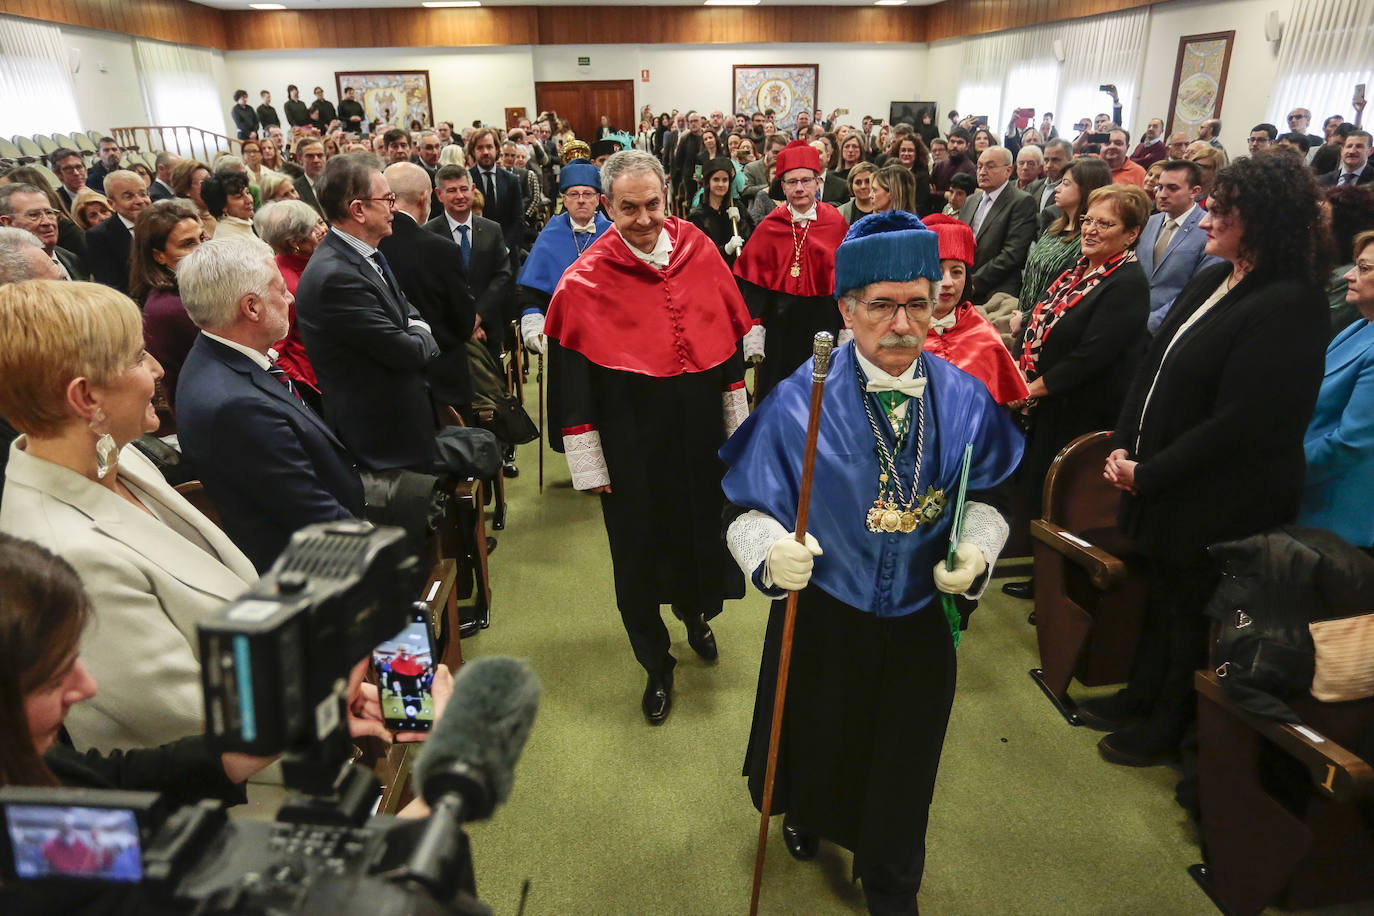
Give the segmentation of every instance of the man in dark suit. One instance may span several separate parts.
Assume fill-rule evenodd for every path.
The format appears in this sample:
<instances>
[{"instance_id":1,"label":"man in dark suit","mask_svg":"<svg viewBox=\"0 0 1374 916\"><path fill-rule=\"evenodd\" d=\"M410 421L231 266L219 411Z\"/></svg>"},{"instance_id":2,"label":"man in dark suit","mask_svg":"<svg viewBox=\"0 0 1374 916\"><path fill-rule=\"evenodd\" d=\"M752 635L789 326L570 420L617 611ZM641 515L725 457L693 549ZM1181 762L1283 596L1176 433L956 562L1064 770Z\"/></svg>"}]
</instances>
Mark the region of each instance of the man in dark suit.
<instances>
[{"instance_id":1,"label":"man in dark suit","mask_svg":"<svg viewBox=\"0 0 1374 916\"><path fill-rule=\"evenodd\" d=\"M1371 134L1363 130L1356 130L1348 134L1342 147L1341 156L1341 163L1339 167L1318 177L1318 184L1327 187L1336 187L1350 185L1363 185L1374 181L1374 164L1369 163L1371 147Z\"/></svg>"},{"instance_id":2,"label":"man in dark suit","mask_svg":"<svg viewBox=\"0 0 1374 916\"><path fill-rule=\"evenodd\" d=\"M292 180L300 198L311 206L323 216L323 212L314 189L314 184L324 172L326 157L323 144L319 138L309 137L298 143L295 152L295 157L304 174Z\"/></svg>"},{"instance_id":3,"label":"man in dark suit","mask_svg":"<svg viewBox=\"0 0 1374 916\"><path fill-rule=\"evenodd\" d=\"M374 157L355 153L333 157L327 164L316 191L331 228L317 247L299 281L296 296L297 322L325 399L326 419L362 467L375 470L401 468L431 471L436 461L435 420L424 371L440 350L419 311L407 302L386 259L375 246L392 231L394 199Z\"/></svg>"},{"instance_id":4,"label":"man in dark suit","mask_svg":"<svg viewBox=\"0 0 1374 916\"><path fill-rule=\"evenodd\" d=\"M187 313L200 329L179 375L176 400L179 442L219 512L225 532L262 573L271 566L295 530L308 524L364 516L364 491L353 457L328 427L295 393L289 380L269 357L269 348L287 334L292 299L268 246L259 240L240 237L207 241L178 264L178 285Z\"/></svg>"},{"instance_id":5,"label":"man in dark suit","mask_svg":"<svg viewBox=\"0 0 1374 916\"><path fill-rule=\"evenodd\" d=\"M104 178L112 172L120 169L121 150L116 141L111 137L101 137L98 143L97 161L90 167L86 174L86 186L102 193L107 193L104 186Z\"/></svg>"},{"instance_id":6,"label":"man in dark suit","mask_svg":"<svg viewBox=\"0 0 1374 916\"><path fill-rule=\"evenodd\" d=\"M132 230L138 214L151 203L147 189L139 175L129 170L116 170L105 175L105 193L116 214L89 230L86 235L87 251L87 264L95 281L111 287L127 295L129 279Z\"/></svg>"},{"instance_id":7,"label":"man in dark suit","mask_svg":"<svg viewBox=\"0 0 1374 916\"><path fill-rule=\"evenodd\" d=\"M523 236L523 216L525 205L520 181L514 174L497 165L498 149L495 133L486 127L474 132L469 140L469 149L476 162L470 176L475 186L484 196L483 216L499 224L512 260L518 259L519 246Z\"/></svg>"},{"instance_id":8,"label":"man in dark suit","mask_svg":"<svg viewBox=\"0 0 1374 916\"><path fill-rule=\"evenodd\" d=\"M65 279L85 281L90 279L82 259L75 253L58 246L58 233L57 212L52 209L50 200L42 189L24 182L0 186L0 225L26 230L34 235L42 245L45 253L54 263Z\"/></svg>"},{"instance_id":9,"label":"man in dark suit","mask_svg":"<svg viewBox=\"0 0 1374 916\"><path fill-rule=\"evenodd\" d=\"M429 365L427 373L436 401L451 405L467 416L472 400L466 345L474 330L476 314L461 250L455 241L420 228L428 221L432 191L431 180L422 166L411 163L399 163L389 166L384 175L398 201L391 234L378 245L391 264L408 301L414 305L428 323L441 352Z\"/></svg>"},{"instance_id":10,"label":"man in dark suit","mask_svg":"<svg viewBox=\"0 0 1374 916\"><path fill-rule=\"evenodd\" d=\"M75 150L63 147L50 154L49 159L51 169L58 177L60 182L57 191L65 207L70 211L78 193L86 187L85 183L88 170L80 153Z\"/></svg>"},{"instance_id":11,"label":"man in dark suit","mask_svg":"<svg viewBox=\"0 0 1374 916\"><path fill-rule=\"evenodd\" d=\"M469 289L476 302L475 306L479 321L475 335L484 342L498 360L504 347L508 323L515 318L514 287L514 266L499 225L493 221L472 213L474 187L468 172L460 166L443 166L437 174L438 188L445 212L424 225L427 230L456 242L459 246L466 269Z\"/></svg>"},{"instance_id":12,"label":"man in dark suit","mask_svg":"<svg viewBox=\"0 0 1374 916\"><path fill-rule=\"evenodd\" d=\"M826 170L823 174L820 201L838 206L849 200L851 196L847 181L831 170Z\"/></svg>"},{"instance_id":13,"label":"man in dark suit","mask_svg":"<svg viewBox=\"0 0 1374 916\"><path fill-rule=\"evenodd\" d=\"M158 154L155 160L156 175L149 188L150 199L154 202L165 199L169 199L175 196L171 183L173 170L183 159L179 156L164 150Z\"/></svg>"},{"instance_id":14,"label":"man in dark suit","mask_svg":"<svg viewBox=\"0 0 1374 916\"><path fill-rule=\"evenodd\" d=\"M1012 156L1005 148L993 146L985 149L978 159L976 175L980 190L967 198L958 217L972 228L976 239L975 261L970 277L973 287L970 299L976 305L985 304L994 293L1003 292L1015 297L1020 292L1022 273L1028 252L1038 233L1038 226L1035 202L1028 194L1015 188L1010 182L1013 172Z\"/></svg>"}]
</instances>

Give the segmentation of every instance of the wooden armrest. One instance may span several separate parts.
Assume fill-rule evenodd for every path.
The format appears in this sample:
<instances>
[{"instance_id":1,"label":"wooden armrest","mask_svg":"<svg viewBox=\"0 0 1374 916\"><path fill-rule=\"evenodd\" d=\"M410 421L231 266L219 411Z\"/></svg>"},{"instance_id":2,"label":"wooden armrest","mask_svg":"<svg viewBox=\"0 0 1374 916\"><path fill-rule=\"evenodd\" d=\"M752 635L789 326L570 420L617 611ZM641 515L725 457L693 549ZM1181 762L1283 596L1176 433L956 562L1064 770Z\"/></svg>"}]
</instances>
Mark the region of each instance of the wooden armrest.
<instances>
[{"instance_id":1,"label":"wooden armrest","mask_svg":"<svg viewBox=\"0 0 1374 916\"><path fill-rule=\"evenodd\" d=\"M378 762L373 770L383 785L383 792L378 805L377 814L395 815L413 796L410 785L412 765L422 745L421 743L408 742L389 745L385 755Z\"/></svg>"},{"instance_id":2,"label":"wooden armrest","mask_svg":"<svg viewBox=\"0 0 1374 916\"><path fill-rule=\"evenodd\" d=\"M1041 519L1033 519L1030 524L1032 538L1044 544L1087 572L1094 586L1104 590L1119 584L1126 576L1126 567L1123 560L1073 534L1057 524Z\"/></svg>"},{"instance_id":3,"label":"wooden armrest","mask_svg":"<svg viewBox=\"0 0 1374 916\"><path fill-rule=\"evenodd\" d=\"M1195 671L1195 687L1199 693L1244 722L1260 735L1282 749L1308 770L1314 786L1326 795L1337 801L1343 802L1374 796L1374 770L1365 760L1306 725L1293 725L1256 716L1240 708L1225 696L1214 670Z\"/></svg>"}]
</instances>

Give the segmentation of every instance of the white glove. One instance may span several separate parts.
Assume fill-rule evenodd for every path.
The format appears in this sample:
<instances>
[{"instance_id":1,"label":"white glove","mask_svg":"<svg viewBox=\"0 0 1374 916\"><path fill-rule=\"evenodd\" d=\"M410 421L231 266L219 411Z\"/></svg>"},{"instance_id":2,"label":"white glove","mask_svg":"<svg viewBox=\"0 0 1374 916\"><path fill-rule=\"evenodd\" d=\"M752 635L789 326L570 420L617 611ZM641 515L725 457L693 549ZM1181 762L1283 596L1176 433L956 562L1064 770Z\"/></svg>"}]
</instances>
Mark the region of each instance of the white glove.
<instances>
[{"instance_id":1,"label":"white glove","mask_svg":"<svg viewBox=\"0 0 1374 916\"><path fill-rule=\"evenodd\" d=\"M726 209L727 217L733 221L738 221L740 214L738 207L732 206Z\"/></svg>"},{"instance_id":2,"label":"white glove","mask_svg":"<svg viewBox=\"0 0 1374 916\"><path fill-rule=\"evenodd\" d=\"M746 362L760 362L764 359L765 331L762 325L754 325L746 334L743 339L743 352Z\"/></svg>"},{"instance_id":3,"label":"white glove","mask_svg":"<svg viewBox=\"0 0 1374 916\"><path fill-rule=\"evenodd\" d=\"M724 247L724 252L728 255L732 255L737 253L742 247L745 241L739 236L734 234L727 242Z\"/></svg>"},{"instance_id":4,"label":"white glove","mask_svg":"<svg viewBox=\"0 0 1374 916\"><path fill-rule=\"evenodd\" d=\"M841 328L836 342L836 346L842 345L847 342L853 339L854 335L852 330L848 328Z\"/></svg>"},{"instance_id":5,"label":"white glove","mask_svg":"<svg viewBox=\"0 0 1374 916\"><path fill-rule=\"evenodd\" d=\"M544 330L545 316L537 312L530 312L521 317L520 326L522 338L525 348L537 354L544 354L546 350L543 336Z\"/></svg>"},{"instance_id":6,"label":"white glove","mask_svg":"<svg viewBox=\"0 0 1374 916\"><path fill-rule=\"evenodd\" d=\"M934 570L934 581L938 590L950 594L963 594L969 591L975 581L987 568L987 562L981 550L972 543L961 542L956 549L956 562L954 570L947 570L944 562L936 563Z\"/></svg>"},{"instance_id":7,"label":"white glove","mask_svg":"<svg viewBox=\"0 0 1374 916\"><path fill-rule=\"evenodd\" d=\"M807 585L812 573L814 557L822 555L822 548L810 533L805 534L805 544L798 543L794 531L774 542L768 549L764 563L767 578L777 587L790 591L799 591Z\"/></svg>"}]
</instances>

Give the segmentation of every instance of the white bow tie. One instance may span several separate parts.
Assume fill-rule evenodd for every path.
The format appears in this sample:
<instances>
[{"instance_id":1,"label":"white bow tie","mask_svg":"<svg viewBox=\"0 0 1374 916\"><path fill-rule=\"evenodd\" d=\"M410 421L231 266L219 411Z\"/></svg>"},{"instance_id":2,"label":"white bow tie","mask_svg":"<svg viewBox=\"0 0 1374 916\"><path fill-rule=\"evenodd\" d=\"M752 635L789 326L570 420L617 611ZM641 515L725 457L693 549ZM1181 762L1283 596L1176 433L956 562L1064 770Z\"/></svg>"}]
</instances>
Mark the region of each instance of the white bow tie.
<instances>
[{"instance_id":1,"label":"white bow tie","mask_svg":"<svg viewBox=\"0 0 1374 916\"><path fill-rule=\"evenodd\" d=\"M956 311L953 310L943 318L932 318L930 328L941 335L946 331L952 328L956 325L958 317Z\"/></svg>"},{"instance_id":2,"label":"white bow tie","mask_svg":"<svg viewBox=\"0 0 1374 916\"><path fill-rule=\"evenodd\" d=\"M591 223L585 226L578 226L574 224L572 227L574 234L591 234L595 232L595 223Z\"/></svg>"},{"instance_id":3,"label":"white bow tie","mask_svg":"<svg viewBox=\"0 0 1374 916\"><path fill-rule=\"evenodd\" d=\"M897 391L910 397L921 398L927 381L923 376L910 379L903 379L886 375L882 375L868 380L865 390L871 392Z\"/></svg>"}]
</instances>

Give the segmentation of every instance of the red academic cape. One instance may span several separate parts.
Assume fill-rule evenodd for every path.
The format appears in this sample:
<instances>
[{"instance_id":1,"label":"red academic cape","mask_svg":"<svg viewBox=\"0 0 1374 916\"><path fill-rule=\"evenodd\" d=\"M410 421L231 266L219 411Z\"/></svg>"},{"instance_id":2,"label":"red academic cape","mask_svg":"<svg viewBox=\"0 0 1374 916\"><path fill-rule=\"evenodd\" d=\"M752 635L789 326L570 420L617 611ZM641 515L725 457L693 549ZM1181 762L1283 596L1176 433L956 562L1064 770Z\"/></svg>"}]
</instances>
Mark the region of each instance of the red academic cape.
<instances>
[{"instance_id":1,"label":"red academic cape","mask_svg":"<svg viewBox=\"0 0 1374 916\"><path fill-rule=\"evenodd\" d=\"M776 207L755 228L734 264L734 275L761 288L801 297L834 297L834 271L835 253L850 227L836 208L829 204L819 202L815 205L817 218L809 226L802 252L800 277L793 278L790 272L795 255L791 214L788 206ZM802 231L798 229L796 235L799 240Z\"/></svg>"},{"instance_id":2,"label":"red academic cape","mask_svg":"<svg viewBox=\"0 0 1374 916\"><path fill-rule=\"evenodd\" d=\"M929 330L924 345L923 350L947 361L984 382L994 400L1000 404L1027 398L1028 390L1024 377L995 328L970 302L966 301L954 309L957 316L956 325L939 335L934 328Z\"/></svg>"},{"instance_id":3,"label":"red academic cape","mask_svg":"<svg viewBox=\"0 0 1374 916\"><path fill-rule=\"evenodd\" d=\"M753 324L745 303L714 243L690 222L669 216L664 224L673 245L667 268L659 271L636 257L617 231L607 232L563 274L550 303L545 324L545 334L602 367L655 377L668 377L715 368L735 353L738 342Z\"/></svg>"}]
</instances>

